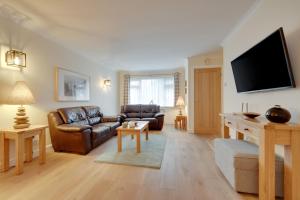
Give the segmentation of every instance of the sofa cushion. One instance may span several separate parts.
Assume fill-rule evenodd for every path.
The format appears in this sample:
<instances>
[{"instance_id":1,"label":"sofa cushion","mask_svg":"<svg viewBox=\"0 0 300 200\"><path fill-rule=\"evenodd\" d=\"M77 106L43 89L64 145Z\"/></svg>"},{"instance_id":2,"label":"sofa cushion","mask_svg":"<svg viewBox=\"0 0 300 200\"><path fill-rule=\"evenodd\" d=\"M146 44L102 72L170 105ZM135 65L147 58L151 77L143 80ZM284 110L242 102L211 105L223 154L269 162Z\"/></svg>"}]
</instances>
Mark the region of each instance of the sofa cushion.
<instances>
[{"instance_id":1,"label":"sofa cushion","mask_svg":"<svg viewBox=\"0 0 300 200\"><path fill-rule=\"evenodd\" d=\"M141 105L137 104L139 105L125 105L123 108L123 113L125 113L127 117L132 118L140 118L141 116Z\"/></svg>"},{"instance_id":2,"label":"sofa cushion","mask_svg":"<svg viewBox=\"0 0 300 200\"><path fill-rule=\"evenodd\" d=\"M102 124L96 124L98 125L94 125L92 129L92 137L93 139L97 139L99 137L103 137L109 134L110 132L110 127L106 126Z\"/></svg>"},{"instance_id":3,"label":"sofa cushion","mask_svg":"<svg viewBox=\"0 0 300 200\"><path fill-rule=\"evenodd\" d=\"M152 104L148 104L150 105L141 105L141 112L144 113L155 113L160 111L160 109L158 105Z\"/></svg>"},{"instance_id":4,"label":"sofa cushion","mask_svg":"<svg viewBox=\"0 0 300 200\"><path fill-rule=\"evenodd\" d=\"M101 117L102 119L103 115L101 112L99 107L97 106L83 106L85 107L81 107L85 110L87 117L88 120L90 125L94 125L100 123L101 121Z\"/></svg>"},{"instance_id":5,"label":"sofa cushion","mask_svg":"<svg viewBox=\"0 0 300 200\"><path fill-rule=\"evenodd\" d=\"M105 122L100 124L103 126L104 126L108 127L112 129L115 129L120 126L120 123L118 122Z\"/></svg>"},{"instance_id":6,"label":"sofa cushion","mask_svg":"<svg viewBox=\"0 0 300 200\"><path fill-rule=\"evenodd\" d=\"M155 114L155 113L159 112L159 106L155 105L141 105L141 118L153 118Z\"/></svg>"},{"instance_id":7,"label":"sofa cushion","mask_svg":"<svg viewBox=\"0 0 300 200\"><path fill-rule=\"evenodd\" d=\"M158 121L156 118L141 118L141 121L148 121L152 123L154 123Z\"/></svg>"},{"instance_id":8,"label":"sofa cushion","mask_svg":"<svg viewBox=\"0 0 300 200\"><path fill-rule=\"evenodd\" d=\"M141 118L153 118L155 114L156 113L146 113L142 112L141 114Z\"/></svg>"},{"instance_id":9,"label":"sofa cushion","mask_svg":"<svg viewBox=\"0 0 300 200\"><path fill-rule=\"evenodd\" d=\"M72 107L68 108L61 108L57 110L64 122L64 123L68 124L75 123L81 125L88 125L89 123L87 119L87 117L85 111L80 107Z\"/></svg>"}]
</instances>

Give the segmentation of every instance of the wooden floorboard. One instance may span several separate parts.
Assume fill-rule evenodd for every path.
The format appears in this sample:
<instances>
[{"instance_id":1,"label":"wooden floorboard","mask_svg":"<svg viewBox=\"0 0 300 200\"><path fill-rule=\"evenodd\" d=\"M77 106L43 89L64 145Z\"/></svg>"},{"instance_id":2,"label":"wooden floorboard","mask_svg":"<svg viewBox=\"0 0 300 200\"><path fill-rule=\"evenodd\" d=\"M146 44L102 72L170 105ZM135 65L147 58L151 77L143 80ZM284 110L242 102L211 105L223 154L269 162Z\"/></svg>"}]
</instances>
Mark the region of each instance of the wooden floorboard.
<instances>
[{"instance_id":1,"label":"wooden floorboard","mask_svg":"<svg viewBox=\"0 0 300 200\"><path fill-rule=\"evenodd\" d=\"M128 166L99 163L94 162L95 158L103 152L109 146L115 146L117 151L117 142L116 137L110 140L85 156L72 154L49 152L47 154L47 163L44 165L39 165L37 159L30 163L26 163L24 167L24 174L17 176L14 175L14 167L5 173L0 173L0 200L7 200L103 200L141 200L201 200L245 200L258 199L256 195L249 195L236 193L230 186L218 169L214 162L213 153L211 145L212 136L199 136L176 130L170 126L165 126L163 133L167 138L166 149L162 166L160 170L154 169Z\"/></svg>"}]
</instances>

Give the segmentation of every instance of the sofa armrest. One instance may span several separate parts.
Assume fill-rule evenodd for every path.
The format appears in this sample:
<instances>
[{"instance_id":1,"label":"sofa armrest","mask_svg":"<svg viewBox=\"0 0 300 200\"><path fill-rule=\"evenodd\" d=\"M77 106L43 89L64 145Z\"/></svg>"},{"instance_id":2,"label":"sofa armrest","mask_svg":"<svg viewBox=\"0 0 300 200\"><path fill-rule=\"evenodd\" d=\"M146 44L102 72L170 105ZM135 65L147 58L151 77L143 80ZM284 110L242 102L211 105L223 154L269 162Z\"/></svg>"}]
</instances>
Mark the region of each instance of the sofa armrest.
<instances>
[{"instance_id":1,"label":"sofa armrest","mask_svg":"<svg viewBox=\"0 0 300 200\"><path fill-rule=\"evenodd\" d=\"M120 116L105 116L101 118L101 122L103 123L108 122L120 122L121 121Z\"/></svg>"},{"instance_id":2,"label":"sofa armrest","mask_svg":"<svg viewBox=\"0 0 300 200\"><path fill-rule=\"evenodd\" d=\"M162 113L157 113L153 116L156 118L157 117L164 117L164 114Z\"/></svg>"},{"instance_id":3,"label":"sofa armrest","mask_svg":"<svg viewBox=\"0 0 300 200\"><path fill-rule=\"evenodd\" d=\"M126 119L127 118L126 114L122 113L119 115L122 119Z\"/></svg>"},{"instance_id":4,"label":"sofa armrest","mask_svg":"<svg viewBox=\"0 0 300 200\"><path fill-rule=\"evenodd\" d=\"M91 129L92 127L89 125L79 125L75 124L77 125L69 124L61 124L63 125L58 125L56 128L61 131L68 132L79 132L83 131L87 129Z\"/></svg>"}]
</instances>

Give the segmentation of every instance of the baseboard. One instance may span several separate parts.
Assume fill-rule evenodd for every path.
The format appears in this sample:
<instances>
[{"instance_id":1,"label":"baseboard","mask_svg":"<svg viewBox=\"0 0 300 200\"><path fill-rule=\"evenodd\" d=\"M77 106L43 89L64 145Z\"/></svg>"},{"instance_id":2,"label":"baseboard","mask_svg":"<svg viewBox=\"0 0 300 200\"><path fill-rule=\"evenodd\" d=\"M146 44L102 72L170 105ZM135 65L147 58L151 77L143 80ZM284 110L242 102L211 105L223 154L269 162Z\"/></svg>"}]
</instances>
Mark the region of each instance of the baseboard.
<instances>
[{"instance_id":1,"label":"baseboard","mask_svg":"<svg viewBox=\"0 0 300 200\"><path fill-rule=\"evenodd\" d=\"M15 166L16 162L15 157L15 155L12 155L10 156L14 158L11 158L9 161L9 165L10 167ZM33 151L33 158L37 158L39 155L39 148L34 148ZM52 145L53 144L48 144L50 145L46 145L46 153L47 151L51 151L53 150Z\"/></svg>"}]
</instances>

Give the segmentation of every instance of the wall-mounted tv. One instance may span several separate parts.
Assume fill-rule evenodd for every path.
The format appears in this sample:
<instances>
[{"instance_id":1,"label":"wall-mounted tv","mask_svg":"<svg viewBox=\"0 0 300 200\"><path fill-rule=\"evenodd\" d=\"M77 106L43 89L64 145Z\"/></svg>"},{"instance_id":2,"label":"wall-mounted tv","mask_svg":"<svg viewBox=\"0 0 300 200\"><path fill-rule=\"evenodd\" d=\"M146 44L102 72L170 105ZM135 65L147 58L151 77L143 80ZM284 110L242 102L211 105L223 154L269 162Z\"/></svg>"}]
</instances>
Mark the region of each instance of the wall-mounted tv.
<instances>
[{"instance_id":1,"label":"wall-mounted tv","mask_svg":"<svg viewBox=\"0 0 300 200\"><path fill-rule=\"evenodd\" d=\"M270 90L296 87L292 71L287 48L286 45L283 29L280 28L256 45L235 59L231 63L233 72L237 90L238 93L244 93L249 92Z\"/></svg>"}]
</instances>

